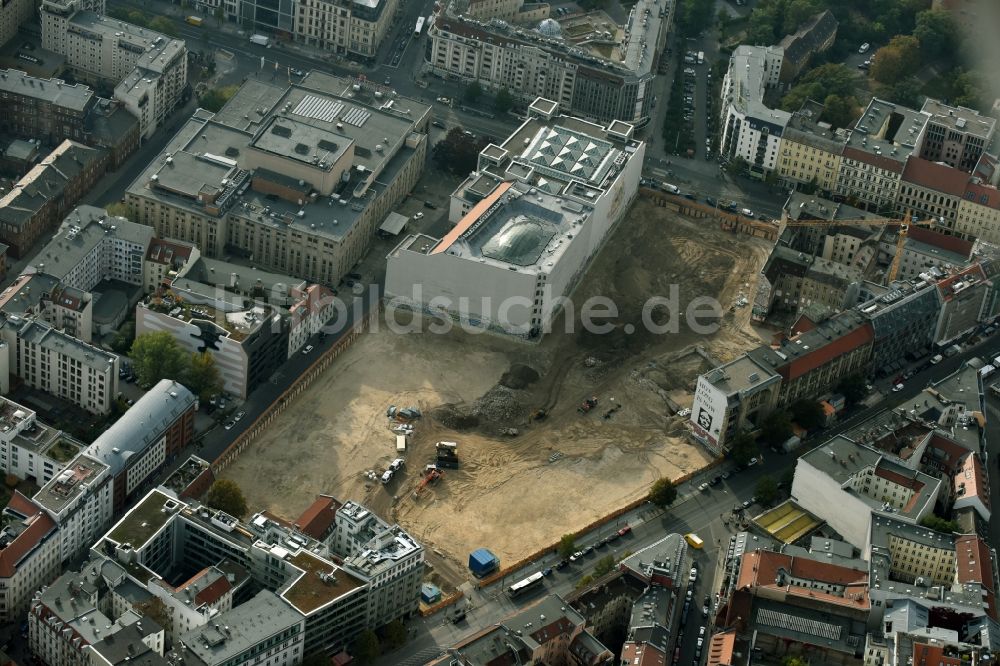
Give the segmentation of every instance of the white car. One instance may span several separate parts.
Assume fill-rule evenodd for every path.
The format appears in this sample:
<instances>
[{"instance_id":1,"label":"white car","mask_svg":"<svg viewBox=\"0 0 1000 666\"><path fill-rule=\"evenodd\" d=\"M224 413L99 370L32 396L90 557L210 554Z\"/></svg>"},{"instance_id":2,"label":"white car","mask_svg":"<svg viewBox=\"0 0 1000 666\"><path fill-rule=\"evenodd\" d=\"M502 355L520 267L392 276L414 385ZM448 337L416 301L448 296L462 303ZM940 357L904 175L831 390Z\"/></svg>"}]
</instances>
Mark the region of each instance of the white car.
<instances>
[{"instance_id":1,"label":"white car","mask_svg":"<svg viewBox=\"0 0 1000 666\"><path fill-rule=\"evenodd\" d=\"M444 97L437 97L437 102L444 104L450 104L451 102L450 98Z\"/></svg>"},{"instance_id":2,"label":"white car","mask_svg":"<svg viewBox=\"0 0 1000 666\"><path fill-rule=\"evenodd\" d=\"M863 54L867 52L870 48L870 44L866 42L861 45L858 52L859 54Z\"/></svg>"},{"instance_id":3,"label":"white car","mask_svg":"<svg viewBox=\"0 0 1000 666\"><path fill-rule=\"evenodd\" d=\"M750 218L754 218L755 216L754 212L748 208L744 208L741 210L741 214L745 217Z\"/></svg>"},{"instance_id":4,"label":"white car","mask_svg":"<svg viewBox=\"0 0 1000 666\"><path fill-rule=\"evenodd\" d=\"M898 392L902 390L903 390L904 386L902 383L897 383L892 389L893 392Z\"/></svg>"},{"instance_id":5,"label":"white car","mask_svg":"<svg viewBox=\"0 0 1000 666\"><path fill-rule=\"evenodd\" d=\"M423 218L424 216L425 215L421 212L416 212L418 213L414 214L413 219L418 220Z\"/></svg>"},{"instance_id":6,"label":"white car","mask_svg":"<svg viewBox=\"0 0 1000 666\"><path fill-rule=\"evenodd\" d=\"M698 576L698 572L697 568L692 567L690 570L689 577L689 582L692 582L690 583L696 582Z\"/></svg>"},{"instance_id":7,"label":"white car","mask_svg":"<svg viewBox=\"0 0 1000 666\"><path fill-rule=\"evenodd\" d=\"M682 408L677 414L681 417L686 417L690 415L691 413L691 409L689 408Z\"/></svg>"},{"instance_id":8,"label":"white car","mask_svg":"<svg viewBox=\"0 0 1000 666\"><path fill-rule=\"evenodd\" d=\"M308 354L314 349L314 345L308 345L303 349L302 354L304 355Z\"/></svg>"},{"instance_id":9,"label":"white car","mask_svg":"<svg viewBox=\"0 0 1000 666\"><path fill-rule=\"evenodd\" d=\"M757 457L752 457L749 462L747 466L752 466L757 465L759 461Z\"/></svg>"}]
</instances>

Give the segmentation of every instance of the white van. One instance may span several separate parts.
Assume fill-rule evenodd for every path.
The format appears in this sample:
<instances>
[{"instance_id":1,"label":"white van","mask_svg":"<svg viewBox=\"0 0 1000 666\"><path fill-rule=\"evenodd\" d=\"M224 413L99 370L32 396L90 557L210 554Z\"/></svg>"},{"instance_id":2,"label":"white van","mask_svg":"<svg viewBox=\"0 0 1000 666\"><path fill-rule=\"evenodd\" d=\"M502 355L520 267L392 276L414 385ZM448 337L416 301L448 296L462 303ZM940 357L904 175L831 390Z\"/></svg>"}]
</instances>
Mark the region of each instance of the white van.
<instances>
[{"instance_id":1,"label":"white van","mask_svg":"<svg viewBox=\"0 0 1000 666\"><path fill-rule=\"evenodd\" d=\"M676 195L680 193L680 189L676 186L670 183L664 182L662 185L663 190Z\"/></svg>"}]
</instances>

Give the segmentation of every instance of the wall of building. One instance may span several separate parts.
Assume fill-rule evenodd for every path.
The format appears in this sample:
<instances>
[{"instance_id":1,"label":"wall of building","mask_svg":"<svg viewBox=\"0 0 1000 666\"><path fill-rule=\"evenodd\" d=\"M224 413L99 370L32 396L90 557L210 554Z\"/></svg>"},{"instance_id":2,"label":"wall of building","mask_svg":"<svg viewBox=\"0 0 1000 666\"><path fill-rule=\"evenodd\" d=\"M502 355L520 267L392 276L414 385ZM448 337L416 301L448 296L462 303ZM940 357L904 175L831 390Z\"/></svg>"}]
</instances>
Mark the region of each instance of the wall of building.
<instances>
[{"instance_id":1,"label":"wall of building","mask_svg":"<svg viewBox=\"0 0 1000 666\"><path fill-rule=\"evenodd\" d=\"M800 458L796 465L790 496L804 509L824 520L849 543L858 548L863 548L868 540L871 517L871 510L867 504L858 497L844 491L834 479L811 465L807 460Z\"/></svg>"}]
</instances>

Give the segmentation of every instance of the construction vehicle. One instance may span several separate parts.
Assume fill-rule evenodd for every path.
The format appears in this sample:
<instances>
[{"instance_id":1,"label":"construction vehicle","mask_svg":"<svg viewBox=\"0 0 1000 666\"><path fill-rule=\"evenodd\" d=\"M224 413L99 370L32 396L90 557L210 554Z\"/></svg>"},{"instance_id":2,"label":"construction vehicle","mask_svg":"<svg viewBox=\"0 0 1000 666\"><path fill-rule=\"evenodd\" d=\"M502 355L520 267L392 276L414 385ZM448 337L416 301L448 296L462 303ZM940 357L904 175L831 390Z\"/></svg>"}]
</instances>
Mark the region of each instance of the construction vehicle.
<instances>
[{"instance_id":1,"label":"construction vehicle","mask_svg":"<svg viewBox=\"0 0 1000 666\"><path fill-rule=\"evenodd\" d=\"M598 403L598 401L596 397L593 396L584 400L578 410L579 414L585 414L590 412Z\"/></svg>"},{"instance_id":2,"label":"construction vehicle","mask_svg":"<svg viewBox=\"0 0 1000 666\"><path fill-rule=\"evenodd\" d=\"M540 408L533 411L530 416L531 420L536 421L544 420L547 416L547 410L543 408Z\"/></svg>"},{"instance_id":3,"label":"construction vehicle","mask_svg":"<svg viewBox=\"0 0 1000 666\"><path fill-rule=\"evenodd\" d=\"M436 467L437 466L428 465L425 471L423 478L414 492L414 496L418 496L425 488L428 485L434 484L443 476L444 472Z\"/></svg>"}]
</instances>

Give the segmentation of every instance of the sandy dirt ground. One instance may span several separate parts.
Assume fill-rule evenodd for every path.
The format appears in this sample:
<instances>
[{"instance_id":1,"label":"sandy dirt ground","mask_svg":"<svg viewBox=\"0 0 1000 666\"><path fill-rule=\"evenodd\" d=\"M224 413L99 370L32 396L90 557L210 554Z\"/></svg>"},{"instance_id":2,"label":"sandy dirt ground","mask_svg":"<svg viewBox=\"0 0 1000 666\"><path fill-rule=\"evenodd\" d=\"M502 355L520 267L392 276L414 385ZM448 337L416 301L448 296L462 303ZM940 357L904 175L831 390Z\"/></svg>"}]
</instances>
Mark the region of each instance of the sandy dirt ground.
<instances>
[{"instance_id":1,"label":"sandy dirt ground","mask_svg":"<svg viewBox=\"0 0 1000 666\"><path fill-rule=\"evenodd\" d=\"M730 308L742 294L750 299L769 247L764 242L723 232L708 220L690 220L640 199L594 263L573 298L578 303L595 294L610 297L620 309L610 334L565 333L563 321L537 346L457 331L445 336L426 334L397 335L384 326L362 337L265 432L223 475L241 484L252 510L265 508L294 520L319 492L361 501L389 521L396 521L428 547L438 582L449 588L467 577L467 553L485 545L509 564L643 495L660 475L675 478L704 466L711 457L685 437L684 419L673 415L669 405L690 406L695 378L718 361L728 361L761 341L749 322L750 306ZM696 296L715 296L723 306L720 331L707 335L693 333L682 320L677 333L652 334L641 324L642 305L650 295L668 295L676 284L682 310ZM370 469L380 473L396 455L387 406L418 406L422 410L407 452L405 472L384 486L365 475ZM436 441L457 441L461 467L416 494L424 465L433 461ZM597 396L599 406L583 416L576 409L587 396ZM544 420L531 419L537 409L547 410ZM663 324L665 314L654 310L653 319ZM505 428L517 428L518 436L502 435Z\"/></svg>"}]
</instances>

